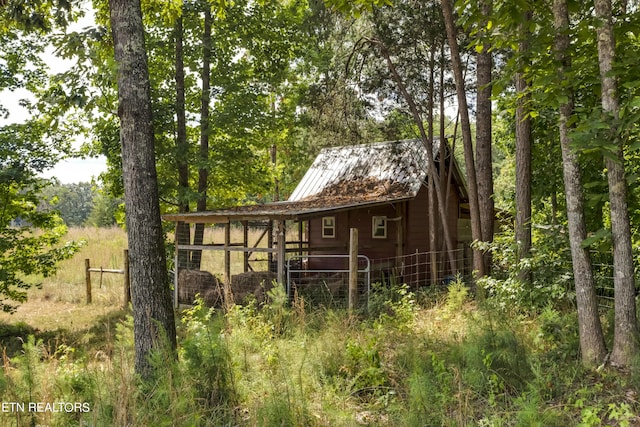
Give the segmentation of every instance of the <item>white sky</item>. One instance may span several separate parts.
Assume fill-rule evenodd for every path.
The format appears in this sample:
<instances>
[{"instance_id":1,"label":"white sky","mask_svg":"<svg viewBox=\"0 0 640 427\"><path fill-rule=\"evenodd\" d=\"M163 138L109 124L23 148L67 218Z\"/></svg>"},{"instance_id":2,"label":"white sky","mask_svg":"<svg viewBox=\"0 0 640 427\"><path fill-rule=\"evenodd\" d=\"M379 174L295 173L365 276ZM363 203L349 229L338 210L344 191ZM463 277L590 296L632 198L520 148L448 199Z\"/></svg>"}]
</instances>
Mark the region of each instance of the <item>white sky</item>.
<instances>
[{"instance_id":1,"label":"white sky","mask_svg":"<svg viewBox=\"0 0 640 427\"><path fill-rule=\"evenodd\" d=\"M106 159L103 155L97 158L78 159L80 158L67 159L60 162L53 168L47 171L42 175L45 177L57 177L61 183L69 184L67 183L90 182L93 178L97 179L99 174L107 170ZM29 92L25 90L12 91L4 91L0 92L0 103L9 110L10 114L8 121L0 117L0 126L12 123L19 123L23 122L27 119L28 115L27 111L19 105L20 99L29 98ZM51 53L46 53L44 58L51 71L52 74L65 71L71 66L71 62L62 60ZM81 28L93 24L93 15L90 10L83 19L75 25ZM74 145L77 149L82 143L82 141L75 141Z\"/></svg>"}]
</instances>

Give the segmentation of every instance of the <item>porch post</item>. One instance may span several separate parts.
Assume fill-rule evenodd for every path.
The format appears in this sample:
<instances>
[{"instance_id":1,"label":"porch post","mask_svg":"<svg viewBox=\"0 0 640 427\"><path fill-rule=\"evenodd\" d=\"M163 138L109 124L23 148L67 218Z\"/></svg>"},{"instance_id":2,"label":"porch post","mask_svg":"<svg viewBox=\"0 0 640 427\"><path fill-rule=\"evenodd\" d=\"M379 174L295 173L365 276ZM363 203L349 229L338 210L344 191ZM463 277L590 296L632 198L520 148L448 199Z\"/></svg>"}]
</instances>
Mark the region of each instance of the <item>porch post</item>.
<instances>
[{"instance_id":1,"label":"porch post","mask_svg":"<svg viewBox=\"0 0 640 427\"><path fill-rule=\"evenodd\" d=\"M181 237L179 232L180 226L180 222L176 220L175 227L175 242L174 265L174 275L173 279L174 293L174 308L177 310L179 307L179 286L180 258L179 253L180 237ZM188 268L189 255L190 251L186 251L187 262L184 267ZM185 243L190 245L190 240Z\"/></svg>"},{"instance_id":2,"label":"porch post","mask_svg":"<svg viewBox=\"0 0 640 427\"><path fill-rule=\"evenodd\" d=\"M284 227L285 223L284 220L276 220L277 233L276 237L277 239L277 280L280 285L285 286L285 255L286 249L285 232Z\"/></svg>"},{"instance_id":3,"label":"porch post","mask_svg":"<svg viewBox=\"0 0 640 427\"><path fill-rule=\"evenodd\" d=\"M225 225L225 239L224 246L225 244L224 257L224 280L227 287L230 285L231 279L231 273L230 250L229 251L230 244L230 233L231 223L227 222Z\"/></svg>"},{"instance_id":4,"label":"porch post","mask_svg":"<svg viewBox=\"0 0 640 427\"><path fill-rule=\"evenodd\" d=\"M243 245L246 250L243 252L243 256L244 260L243 270L245 273L249 271L249 261L251 253L248 250L248 221L244 221L242 222L243 230Z\"/></svg>"}]
</instances>

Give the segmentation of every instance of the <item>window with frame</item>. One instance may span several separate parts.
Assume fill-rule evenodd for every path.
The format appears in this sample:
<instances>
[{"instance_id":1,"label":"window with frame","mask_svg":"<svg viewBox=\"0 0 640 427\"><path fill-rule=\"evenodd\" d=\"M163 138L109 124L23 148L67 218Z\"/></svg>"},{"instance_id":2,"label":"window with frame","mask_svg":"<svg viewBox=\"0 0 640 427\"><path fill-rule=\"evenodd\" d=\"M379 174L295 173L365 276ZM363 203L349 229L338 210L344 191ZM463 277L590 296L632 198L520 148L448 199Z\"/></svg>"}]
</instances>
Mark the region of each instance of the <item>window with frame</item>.
<instances>
[{"instance_id":1,"label":"window with frame","mask_svg":"<svg viewBox=\"0 0 640 427\"><path fill-rule=\"evenodd\" d=\"M372 238L377 239L383 239L387 238L387 216L372 216Z\"/></svg>"},{"instance_id":2,"label":"window with frame","mask_svg":"<svg viewBox=\"0 0 640 427\"><path fill-rule=\"evenodd\" d=\"M336 236L335 216L329 216L327 217L322 217L322 237L325 238L335 238Z\"/></svg>"}]
</instances>

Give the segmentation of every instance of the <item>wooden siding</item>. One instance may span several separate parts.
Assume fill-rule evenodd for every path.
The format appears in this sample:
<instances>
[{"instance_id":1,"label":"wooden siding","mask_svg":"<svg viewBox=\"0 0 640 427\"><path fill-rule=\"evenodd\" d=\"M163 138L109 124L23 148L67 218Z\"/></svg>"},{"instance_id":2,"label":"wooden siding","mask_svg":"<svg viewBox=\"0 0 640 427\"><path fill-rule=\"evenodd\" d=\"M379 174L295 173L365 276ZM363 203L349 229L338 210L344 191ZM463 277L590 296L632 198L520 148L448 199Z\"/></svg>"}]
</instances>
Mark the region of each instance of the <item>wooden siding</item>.
<instances>
[{"instance_id":1,"label":"wooden siding","mask_svg":"<svg viewBox=\"0 0 640 427\"><path fill-rule=\"evenodd\" d=\"M349 249L349 228L359 228L359 253L373 259L386 258L395 256L396 250L397 221L389 221L399 216L399 204L391 204L387 205L369 208L360 208L334 214L336 221L336 238L322 238L322 217L310 218L309 235L311 254L347 254ZM372 220L374 216L387 216L387 237L381 239L372 237ZM311 259L309 266L313 269L322 264L322 268L343 268L344 261Z\"/></svg>"},{"instance_id":2,"label":"wooden siding","mask_svg":"<svg viewBox=\"0 0 640 427\"><path fill-rule=\"evenodd\" d=\"M444 250L444 234L437 206L430 212L428 200L428 191L425 185L419 192L415 199L408 202L407 223L406 229L409 230L406 235L404 253L407 254L418 252L440 251ZM448 222L448 227L454 246L457 245L458 212L459 208L459 197L456 189L452 186L449 193ZM436 220L436 248L429 248L429 215L434 215Z\"/></svg>"},{"instance_id":3,"label":"wooden siding","mask_svg":"<svg viewBox=\"0 0 640 427\"><path fill-rule=\"evenodd\" d=\"M309 219L309 232L310 254L347 254L349 250L349 229L354 227L359 229L359 253L375 260L393 258L399 253L397 231L400 221L402 221L401 253L407 255L419 252L444 251L444 235L438 210L430 212L428 200L428 189L423 185L415 198L406 202L399 202L382 206L366 208L358 208L329 215L335 217L336 234L335 238L322 238L322 215ZM449 205L447 223L453 242L457 247L458 231L459 196L455 186L451 186L449 197ZM309 269L346 269L346 261L339 259L313 259L309 260ZM373 216L387 216L387 237L383 239L374 239L372 235L372 220ZM429 214L436 215L436 248L429 248Z\"/></svg>"}]
</instances>

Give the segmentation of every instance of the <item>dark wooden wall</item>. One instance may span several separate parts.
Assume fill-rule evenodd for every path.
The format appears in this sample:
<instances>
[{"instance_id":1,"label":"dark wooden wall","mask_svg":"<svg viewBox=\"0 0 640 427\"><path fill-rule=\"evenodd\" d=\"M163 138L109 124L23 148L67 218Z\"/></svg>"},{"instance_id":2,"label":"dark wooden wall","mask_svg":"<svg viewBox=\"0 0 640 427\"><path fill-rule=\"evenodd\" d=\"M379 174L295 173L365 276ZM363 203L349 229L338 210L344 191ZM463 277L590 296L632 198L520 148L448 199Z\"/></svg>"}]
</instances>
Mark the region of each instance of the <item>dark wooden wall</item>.
<instances>
[{"instance_id":1,"label":"dark wooden wall","mask_svg":"<svg viewBox=\"0 0 640 427\"><path fill-rule=\"evenodd\" d=\"M402 216L402 239L403 247L400 253L405 254L412 254L416 252L444 251L444 239L442 226L437 208L431 213L429 208L427 187L423 186L415 198L406 202L391 203L387 205L359 208L323 215L324 216L335 216L336 232L335 238L322 238L322 216L316 217L309 220L309 245L311 249L310 254L348 254L349 248L349 228L359 228L359 253L368 256L371 260L396 257L399 253L398 248L397 228L401 222L392 220ZM457 242L457 236L459 205L459 195L455 186L451 186L449 197L449 205L447 223L455 248ZM388 220L387 227L387 237L383 239L372 238L372 216L386 216ZM346 268L346 261L341 260L311 259L308 268L335 268L339 269ZM435 215L437 231L436 232L437 240L435 248L429 248L429 215Z\"/></svg>"}]
</instances>

